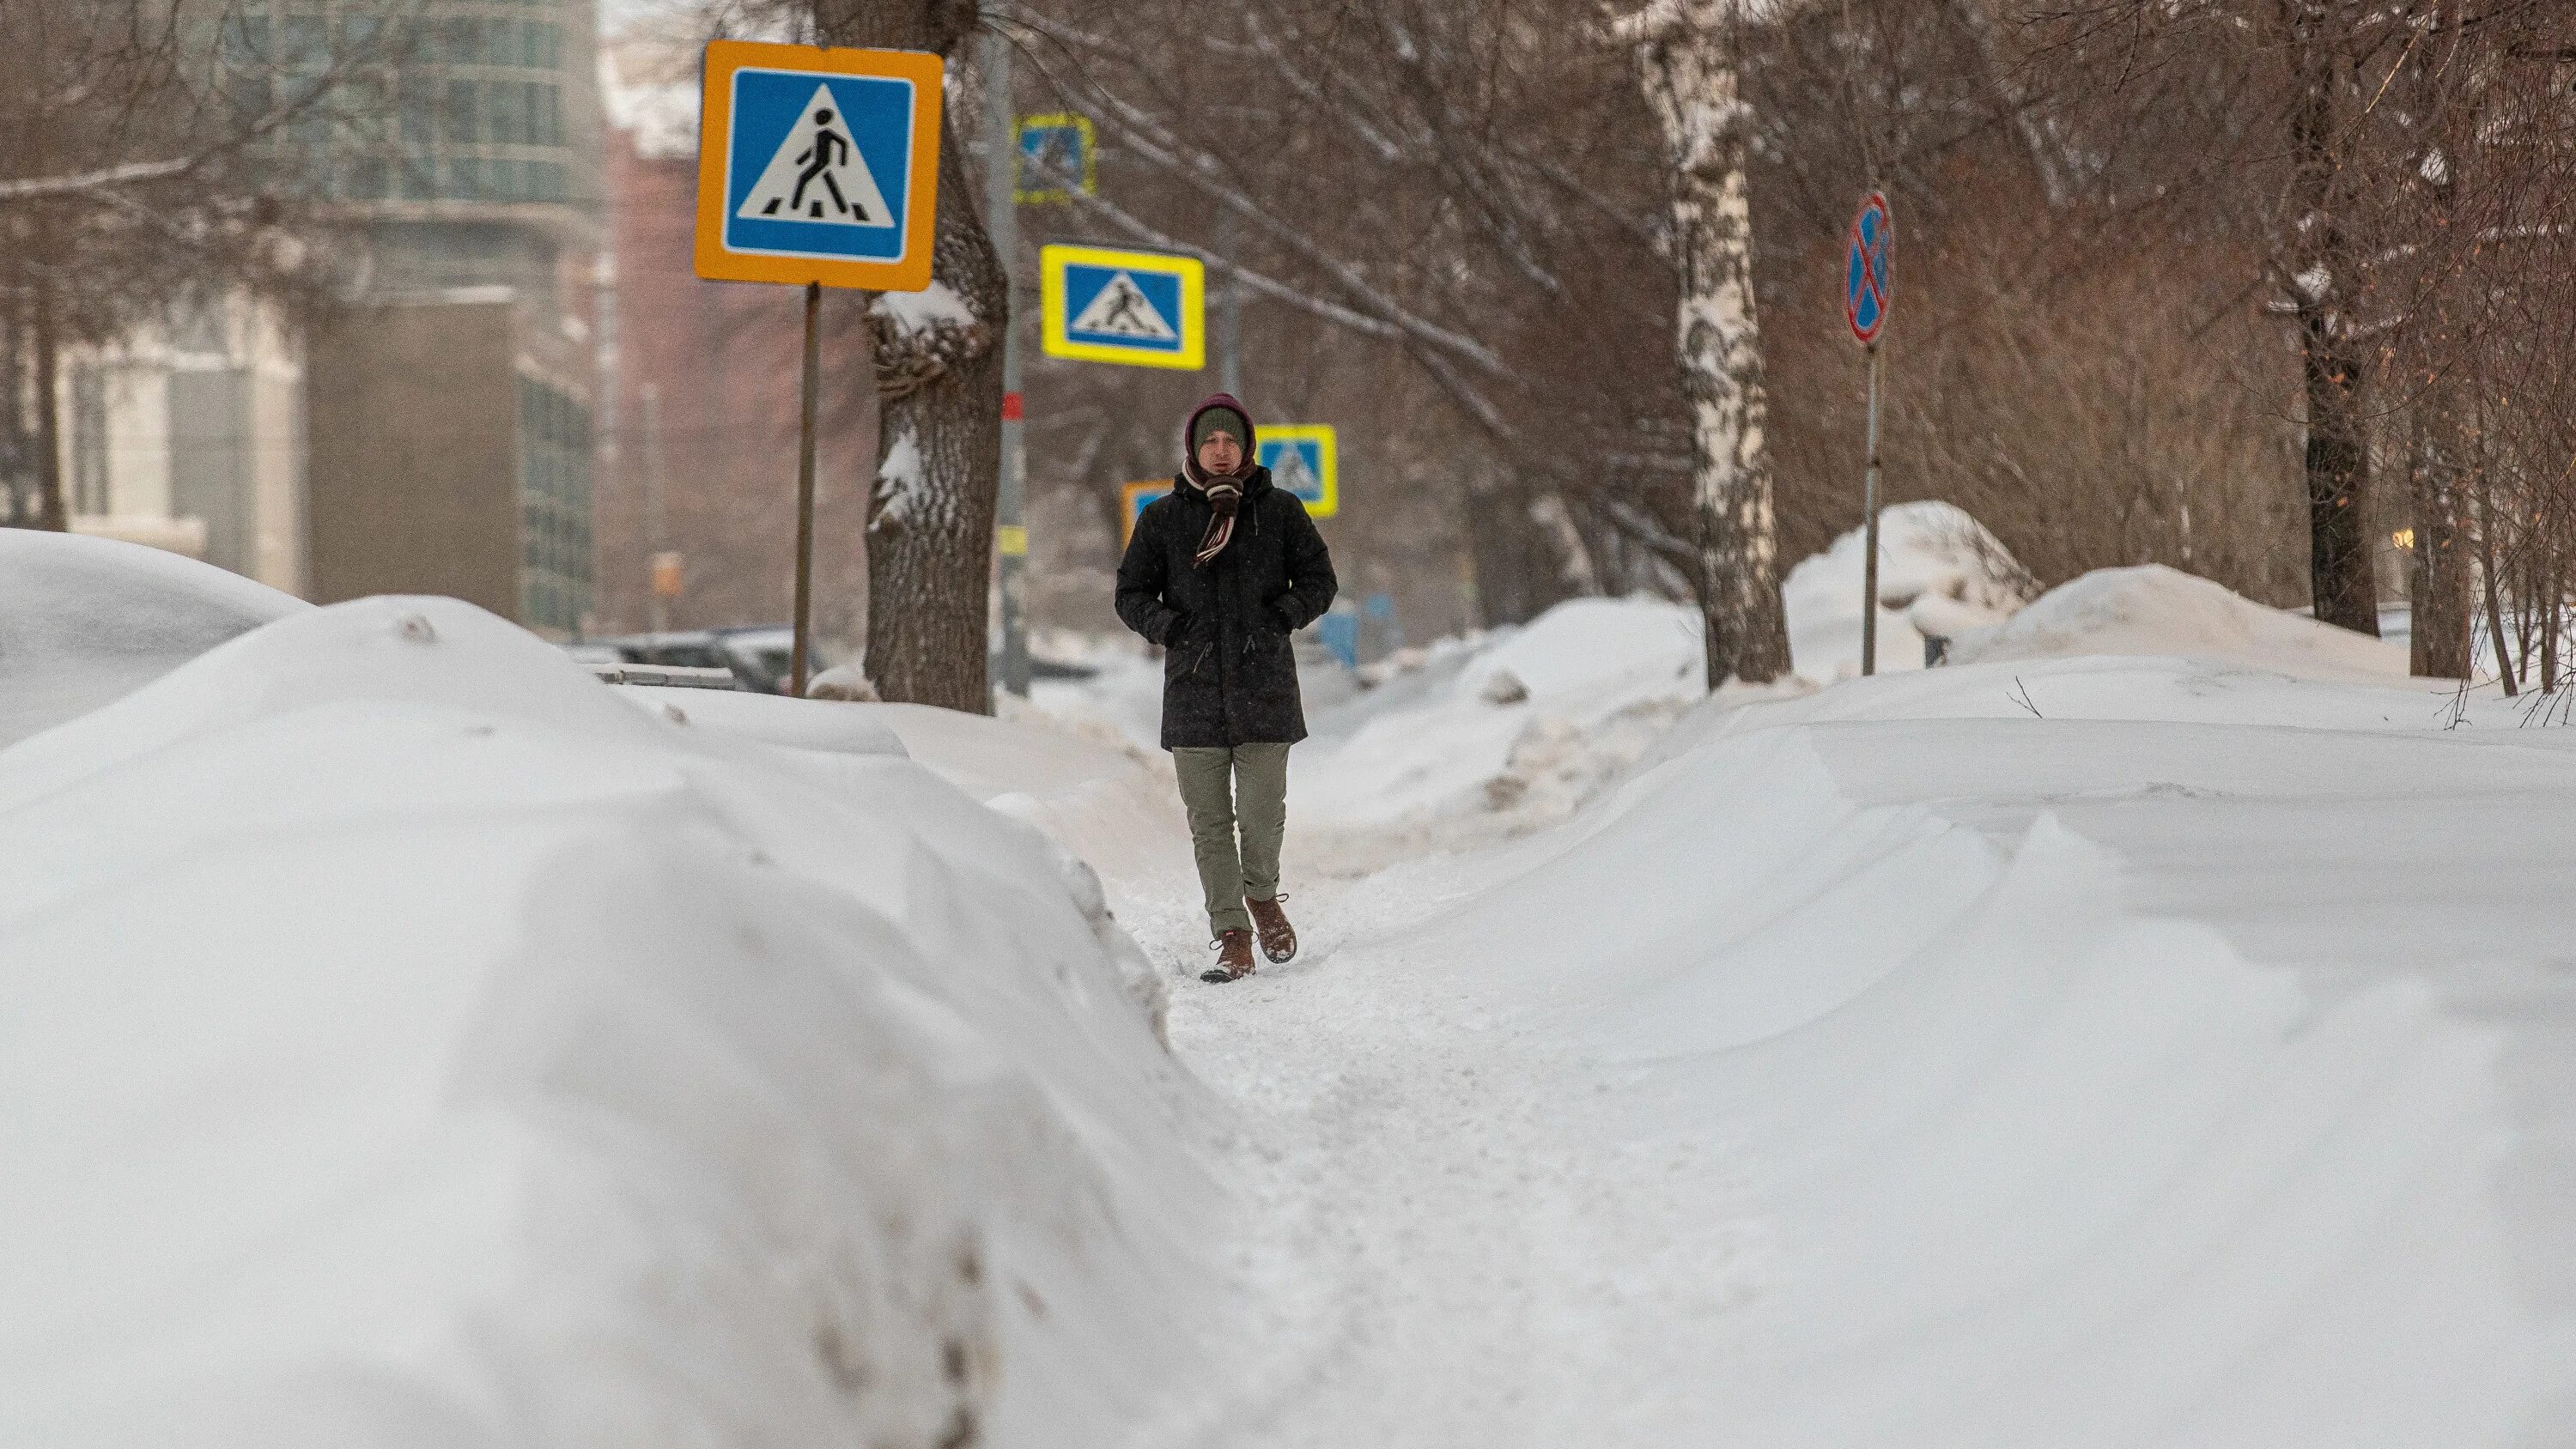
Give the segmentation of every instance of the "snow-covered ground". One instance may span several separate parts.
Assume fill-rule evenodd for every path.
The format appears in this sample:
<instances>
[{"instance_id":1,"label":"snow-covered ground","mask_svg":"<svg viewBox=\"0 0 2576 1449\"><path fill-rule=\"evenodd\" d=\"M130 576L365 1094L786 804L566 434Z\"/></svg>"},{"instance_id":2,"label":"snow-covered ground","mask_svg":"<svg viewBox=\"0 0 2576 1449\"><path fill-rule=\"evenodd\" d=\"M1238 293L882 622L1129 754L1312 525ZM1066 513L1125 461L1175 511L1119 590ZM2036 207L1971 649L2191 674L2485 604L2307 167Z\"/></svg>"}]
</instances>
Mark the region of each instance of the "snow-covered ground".
<instances>
[{"instance_id":1,"label":"snow-covered ground","mask_svg":"<svg viewBox=\"0 0 2576 1449\"><path fill-rule=\"evenodd\" d=\"M281 616L112 705L0 753L0 1243L0 1443L1169 1445L2562 1446L2576 1442L2576 907L2563 877L2576 738L2498 699L2405 680L2359 640L2153 575L2076 581L1981 637L1989 662L1699 703L1689 616L1646 603L1589 604L1423 660L1317 719L1297 759L1289 879L1306 953L1230 987L1192 980L1206 956L1166 761L1132 737L1145 672L1119 667L1005 718L600 687L517 630L451 602L385 600Z\"/></svg>"},{"instance_id":2,"label":"snow-covered ground","mask_svg":"<svg viewBox=\"0 0 2576 1449\"><path fill-rule=\"evenodd\" d=\"M2576 735L2523 727L2528 707L2406 679L2390 650L2177 577L2131 572L2077 581L1986 637L1997 663L1897 674L1769 703L1702 705L1650 751L1648 767L1566 824L1467 855L1424 852L1354 882L1328 878L1363 842L1347 818L1291 854L1307 956L1229 988L1176 983L1171 1030L1182 1057L1255 1124L1225 1176L1251 1185L1277 1291L1251 1328L1273 1352L1210 1400L1193 1442L1212 1444L2557 1445L2576 1443L2576 999L2559 822L2576 800ZM1176 971L1204 959L1185 881L1113 880L1118 914ZM1461 708L1492 647L1439 659L1412 696L1376 702L1389 721ZM1372 766L1371 779L1410 807L1441 779ZM1300 769L1322 776L1367 726L1329 733ZM1490 840L1456 815L1430 841Z\"/></svg>"},{"instance_id":3,"label":"snow-covered ground","mask_svg":"<svg viewBox=\"0 0 2576 1449\"><path fill-rule=\"evenodd\" d=\"M1227 1201L1193 1142L1216 1110L1155 1036L1163 988L1102 908L1097 879L1044 835L942 782L856 706L606 687L543 641L454 600L385 599L286 613L96 711L0 750L0 1442L16 1446L1108 1443L1207 1361L1219 1285L1190 1227ZM131 683L125 622L93 635L70 619L23 672L59 699ZM128 547L89 581L157 588L170 569ZM0 616L60 572L0 574Z\"/></svg>"}]
</instances>

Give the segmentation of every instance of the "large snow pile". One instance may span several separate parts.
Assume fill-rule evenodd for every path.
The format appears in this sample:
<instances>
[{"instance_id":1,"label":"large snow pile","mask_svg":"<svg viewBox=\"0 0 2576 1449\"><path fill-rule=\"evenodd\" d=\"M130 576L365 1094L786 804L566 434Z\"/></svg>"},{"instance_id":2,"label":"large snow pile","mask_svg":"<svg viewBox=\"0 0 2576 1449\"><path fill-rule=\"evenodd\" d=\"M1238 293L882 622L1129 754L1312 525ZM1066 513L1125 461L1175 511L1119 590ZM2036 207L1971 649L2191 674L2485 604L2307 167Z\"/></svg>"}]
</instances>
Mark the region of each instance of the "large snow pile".
<instances>
[{"instance_id":1,"label":"large snow pile","mask_svg":"<svg viewBox=\"0 0 2576 1449\"><path fill-rule=\"evenodd\" d=\"M2409 664L2404 647L2255 603L2213 582L2159 564L2092 571L2051 591L1999 625L1962 634L1954 643L1952 657L1959 664L2087 655L2171 655L2221 659L2308 677L2337 678L2405 676Z\"/></svg>"},{"instance_id":2,"label":"large snow pile","mask_svg":"<svg viewBox=\"0 0 2576 1449\"><path fill-rule=\"evenodd\" d=\"M1569 600L1522 628L1435 647L1422 666L1336 708L1310 711L1311 742L1300 749L1291 776L1293 817L1329 828L1381 828L1461 813L1503 809L1534 819L1562 814L1618 768L1633 760L1682 710L1705 695L1705 657L1698 614L1688 606L1637 598Z\"/></svg>"},{"instance_id":3,"label":"large snow pile","mask_svg":"<svg viewBox=\"0 0 2576 1449\"><path fill-rule=\"evenodd\" d=\"M990 807L1035 825L1113 882L1190 869L1188 833L1169 756L1157 749L1137 746L1099 725L1068 725L1041 711L1006 704L1009 717L996 719L907 704L852 705L846 708L899 739L915 760Z\"/></svg>"},{"instance_id":4,"label":"large snow pile","mask_svg":"<svg viewBox=\"0 0 2576 1449\"><path fill-rule=\"evenodd\" d=\"M1935 500L1892 505L1881 511L1879 608L1875 666L1880 673L1923 668L1925 634L1947 637L2002 621L2039 592L2035 581L1983 525L1957 506ZM1782 584L1794 671L1811 682L1827 684L1859 674L1865 551L1863 531L1856 528L1838 537L1827 550L1797 563Z\"/></svg>"},{"instance_id":5,"label":"large snow pile","mask_svg":"<svg viewBox=\"0 0 2576 1449\"><path fill-rule=\"evenodd\" d=\"M381 599L286 614L78 721L0 752L0 1289L0 1443L35 1445L1026 1445L1116 1442L1197 1371L1213 1297L1186 1230L1221 1209L1184 1127L1199 1109L1153 1034L1153 985L1087 871L1037 833L856 733L786 748L747 710L825 706L729 700L687 723L692 695L626 700L533 636L455 600Z\"/></svg>"},{"instance_id":6,"label":"large snow pile","mask_svg":"<svg viewBox=\"0 0 2576 1449\"><path fill-rule=\"evenodd\" d=\"M1931 670L1691 721L1679 750L1582 816L1482 866L1427 864L1378 885L1398 897L1464 896L1348 971L1412 978L1479 1032L1572 1042L1625 1096L1595 1127L1645 1163L1722 1145L1733 1189L1695 1205L1721 1244L1696 1286L1723 1310L1666 1327L1701 1344L1709 1369L1619 1401L1638 1442L1685 1442L1707 1430L1763 1446L2384 1445L2560 1445L2576 1417L2576 997L2564 964L2576 900L2564 887L2564 819L2576 806L2576 734L2518 728L2494 705L2446 731L2447 689L2325 684L2177 660L2091 658Z\"/></svg>"},{"instance_id":7,"label":"large snow pile","mask_svg":"<svg viewBox=\"0 0 2576 1449\"><path fill-rule=\"evenodd\" d=\"M310 607L288 595L210 565L138 544L32 530L0 529L0 747L103 705L222 642L270 620Z\"/></svg>"}]
</instances>

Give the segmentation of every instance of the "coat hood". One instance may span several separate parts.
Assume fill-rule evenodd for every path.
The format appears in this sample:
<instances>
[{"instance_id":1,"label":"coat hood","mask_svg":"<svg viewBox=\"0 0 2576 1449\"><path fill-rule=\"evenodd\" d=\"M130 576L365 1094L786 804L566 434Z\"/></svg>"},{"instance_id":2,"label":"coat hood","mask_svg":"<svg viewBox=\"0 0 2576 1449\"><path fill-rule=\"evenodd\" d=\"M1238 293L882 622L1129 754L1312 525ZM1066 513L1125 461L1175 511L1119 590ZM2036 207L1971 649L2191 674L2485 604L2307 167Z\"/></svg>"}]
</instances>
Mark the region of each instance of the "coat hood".
<instances>
[{"instance_id":1,"label":"coat hood","mask_svg":"<svg viewBox=\"0 0 2576 1449\"><path fill-rule=\"evenodd\" d=\"M1200 419L1209 412L1221 408L1232 412L1243 421L1245 460L1249 466L1258 456L1257 432L1248 410L1241 402L1228 393L1217 391L1191 411L1180 430L1183 475L1193 484L1204 484L1205 478L1195 458L1195 451L1191 441ZM1247 465L1243 474L1248 480L1254 469Z\"/></svg>"}]
</instances>

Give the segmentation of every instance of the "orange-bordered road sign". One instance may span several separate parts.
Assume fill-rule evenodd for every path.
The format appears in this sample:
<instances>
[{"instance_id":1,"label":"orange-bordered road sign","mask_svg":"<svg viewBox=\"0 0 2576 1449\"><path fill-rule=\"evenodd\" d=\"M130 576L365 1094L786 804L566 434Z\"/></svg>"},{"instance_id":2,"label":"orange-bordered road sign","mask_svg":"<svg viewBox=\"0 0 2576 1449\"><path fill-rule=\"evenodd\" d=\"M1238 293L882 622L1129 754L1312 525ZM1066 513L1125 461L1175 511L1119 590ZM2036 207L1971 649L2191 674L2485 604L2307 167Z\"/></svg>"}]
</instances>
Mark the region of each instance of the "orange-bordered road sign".
<instances>
[{"instance_id":1,"label":"orange-bordered road sign","mask_svg":"<svg viewBox=\"0 0 2576 1449\"><path fill-rule=\"evenodd\" d=\"M695 265L703 278L901 291L923 291L931 282L943 70L939 56L911 51L824 48L759 42L713 41L705 49Z\"/></svg>"}]
</instances>

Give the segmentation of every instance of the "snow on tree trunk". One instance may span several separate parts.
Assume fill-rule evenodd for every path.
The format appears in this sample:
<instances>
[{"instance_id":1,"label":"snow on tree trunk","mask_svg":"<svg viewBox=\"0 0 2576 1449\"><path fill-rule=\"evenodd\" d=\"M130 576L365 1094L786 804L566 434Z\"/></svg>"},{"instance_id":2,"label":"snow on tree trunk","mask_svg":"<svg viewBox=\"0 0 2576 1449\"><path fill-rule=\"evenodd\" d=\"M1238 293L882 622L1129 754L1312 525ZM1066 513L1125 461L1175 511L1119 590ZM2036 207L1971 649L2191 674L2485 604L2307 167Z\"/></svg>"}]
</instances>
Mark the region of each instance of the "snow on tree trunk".
<instances>
[{"instance_id":1,"label":"snow on tree trunk","mask_svg":"<svg viewBox=\"0 0 2576 1449\"><path fill-rule=\"evenodd\" d=\"M880 422L877 466L867 529L869 612L866 673L885 699L988 713L987 619L997 497L1001 395L1000 327L1009 306L999 261L979 215L953 129L944 123L932 289L922 294L880 296L870 310Z\"/></svg>"},{"instance_id":2,"label":"snow on tree trunk","mask_svg":"<svg viewBox=\"0 0 2576 1449\"><path fill-rule=\"evenodd\" d=\"M1761 683L1788 673L1790 658L1779 585L1773 490L1765 437L1764 371L1755 301L1747 160L1753 117L1740 92L1731 49L1741 17L1740 0L1659 0L1619 22L1619 35L1637 45L1644 93L1663 130L1673 174L1674 250L1680 281L1677 346L1686 396L1692 405L1695 506L1701 533L1697 588L1704 624L1710 687L1731 677Z\"/></svg>"}]
</instances>

